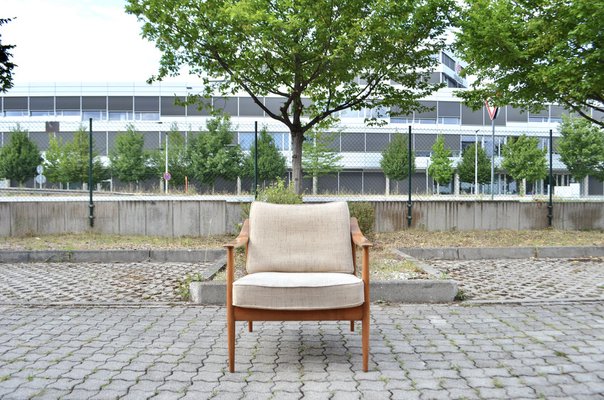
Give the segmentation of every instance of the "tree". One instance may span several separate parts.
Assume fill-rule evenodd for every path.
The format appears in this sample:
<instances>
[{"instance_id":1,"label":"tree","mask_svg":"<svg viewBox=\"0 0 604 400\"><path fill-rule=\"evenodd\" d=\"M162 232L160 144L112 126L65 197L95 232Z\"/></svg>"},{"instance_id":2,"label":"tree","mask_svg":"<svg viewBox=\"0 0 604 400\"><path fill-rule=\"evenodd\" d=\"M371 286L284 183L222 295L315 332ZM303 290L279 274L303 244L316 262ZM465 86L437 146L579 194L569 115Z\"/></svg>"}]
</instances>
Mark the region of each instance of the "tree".
<instances>
[{"instance_id":1,"label":"tree","mask_svg":"<svg viewBox=\"0 0 604 400\"><path fill-rule=\"evenodd\" d=\"M54 134L49 139L49 145L44 154L44 174L49 182L54 183L66 183L68 180L64 173L65 170L62 164L65 161L64 146L62 139L58 139Z\"/></svg>"},{"instance_id":2,"label":"tree","mask_svg":"<svg viewBox=\"0 0 604 400\"><path fill-rule=\"evenodd\" d=\"M509 137L507 144L503 146L502 151L503 157L502 166L507 172L516 182L520 182L524 180L531 182L535 182L546 177L547 173L546 149L539 149L539 140L535 137L528 137L524 134L514 139ZM519 185L521 196L525 193L524 185Z\"/></svg>"},{"instance_id":3,"label":"tree","mask_svg":"<svg viewBox=\"0 0 604 400\"><path fill-rule=\"evenodd\" d=\"M336 2L329 0L269 1L246 0L129 0L126 10L143 21L142 35L155 43L162 53L159 71L151 80L160 80L167 76L178 75L182 67L199 76L205 86L204 97L217 92L227 94L245 91L268 116L286 125L292 138L292 174L296 193L302 193L302 145L304 135L317 124L342 110L397 105L403 114L419 107L418 100L441 86L428 83L429 71L437 62L434 57L444 46L445 33L456 8L454 0L429 0L420 2L412 0L342 0ZM277 96L284 101L278 110L265 105L262 96ZM390 85L391 80L401 85Z\"/></svg>"},{"instance_id":4,"label":"tree","mask_svg":"<svg viewBox=\"0 0 604 400\"><path fill-rule=\"evenodd\" d=\"M13 78L12 74L14 69L16 65L10 61L12 55L11 51L16 45L6 45L2 44L1 35L0 36L0 92L5 92L13 86ZM7 23L11 21L11 19L4 19L0 18L0 26Z\"/></svg>"},{"instance_id":5,"label":"tree","mask_svg":"<svg viewBox=\"0 0 604 400\"><path fill-rule=\"evenodd\" d=\"M272 137L268 133L264 127L260 132L258 140L258 179L264 181L274 181L278 178L283 178L287 171L285 158L278 150ZM244 161L244 175L254 178L254 167L256 151L253 144L248 155Z\"/></svg>"},{"instance_id":6,"label":"tree","mask_svg":"<svg viewBox=\"0 0 604 400\"><path fill-rule=\"evenodd\" d=\"M111 169L112 175L121 181L131 184L135 182L137 183L144 179L158 174L157 164L153 159L151 152L144 150L144 138L142 133L137 132L133 126L129 125L126 132L117 135L115 146L110 154Z\"/></svg>"},{"instance_id":7,"label":"tree","mask_svg":"<svg viewBox=\"0 0 604 400\"><path fill-rule=\"evenodd\" d=\"M27 132L22 130L18 126L10 130L11 136L9 143L0 149L0 176L8 179L17 181L18 185L22 187L26 180L35 176L36 172L36 167L41 164L42 158L36 144L28 138Z\"/></svg>"},{"instance_id":8,"label":"tree","mask_svg":"<svg viewBox=\"0 0 604 400\"><path fill-rule=\"evenodd\" d=\"M67 182L81 183L88 182L89 176L89 134L84 127L80 127L74 134L72 142L66 142L63 148L63 158L60 164L62 170L61 175ZM97 152L93 150L93 183L97 183L106 178L108 174L106 169L101 162Z\"/></svg>"},{"instance_id":9,"label":"tree","mask_svg":"<svg viewBox=\"0 0 604 400\"><path fill-rule=\"evenodd\" d=\"M186 141L184 136L178 129L178 125L174 122L166 134L168 137L168 170L171 176L170 183L172 185L184 185L185 181L185 177L191 176L190 163ZM158 171L165 171L165 162L166 150L164 145L164 150L154 153L154 164L157 165Z\"/></svg>"},{"instance_id":10,"label":"tree","mask_svg":"<svg viewBox=\"0 0 604 400\"><path fill-rule=\"evenodd\" d=\"M446 148L445 147L444 137L439 134L432 148L432 153L430 159L430 164L428 168L428 173L438 185L448 184L451 181L455 171L452 165L452 160L448 157L451 157L451 150Z\"/></svg>"},{"instance_id":11,"label":"tree","mask_svg":"<svg viewBox=\"0 0 604 400\"><path fill-rule=\"evenodd\" d=\"M398 131L393 137L391 141L382 153L382 158L380 162L380 165L384 173L389 179L398 181L403 180L409 177L408 170L409 160L408 141L407 137ZM411 173L415 172L415 157L414 152L411 152L410 158L411 166Z\"/></svg>"},{"instance_id":12,"label":"tree","mask_svg":"<svg viewBox=\"0 0 604 400\"><path fill-rule=\"evenodd\" d=\"M469 183L475 183L476 177L476 154L477 156L478 171L477 178L479 184L484 184L490 182L490 177L491 163L484 150L477 142L474 145L468 146L462 151L462 156L461 161L457 166L458 173L461 181ZM477 193L477 188L475 188L475 193Z\"/></svg>"},{"instance_id":13,"label":"tree","mask_svg":"<svg viewBox=\"0 0 604 400\"><path fill-rule=\"evenodd\" d=\"M210 185L213 193L216 179L219 177L232 181L236 179L242 171L243 155L239 145L233 145L233 132L229 117L224 116L211 119L206 122L207 128L207 132L202 132L193 139L189 147L189 157L191 164L191 171L194 177L202 183Z\"/></svg>"},{"instance_id":14,"label":"tree","mask_svg":"<svg viewBox=\"0 0 604 400\"><path fill-rule=\"evenodd\" d=\"M577 119L564 117L559 129L562 136L558 143L558 149L562 162L566 165L568 170L575 179L580 180L589 175L595 177L601 181L604 181L604 131L584 119Z\"/></svg>"},{"instance_id":15,"label":"tree","mask_svg":"<svg viewBox=\"0 0 604 400\"><path fill-rule=\"evenodd\" d=\"M333 143L334 138L338 136L341 132L329 132L323 129L318 128L312 130L308 133L303 145L302 167L306 177L312 177L313 181L312 188L313 195L318 193L318 177L326 175L335 174L342 170L342 168L339 163L343 156L330 148L330 144Z\"/></svg>"},{"instance_id":16,"label":"tree","mask_svg":"<svg viewBox=\"0 0 604 400\"><path fill-rule=\"evenodd\" d=\"M472 90L457 93L474 107L479 108L486 98L493 96L498 105L509 104L538 111L547 103L556 103L564 105L600 126L604 126L604 120L590 117L588 109L604 111L604 75L601 70L604 51L602 35L602 22L604 18L604 2L584 0L544 0L538 1L492 0L467 0L462 12L456 42L456 52L470 64L465 68L465 74L477 76Z\"/></svg>"}]
</instances>

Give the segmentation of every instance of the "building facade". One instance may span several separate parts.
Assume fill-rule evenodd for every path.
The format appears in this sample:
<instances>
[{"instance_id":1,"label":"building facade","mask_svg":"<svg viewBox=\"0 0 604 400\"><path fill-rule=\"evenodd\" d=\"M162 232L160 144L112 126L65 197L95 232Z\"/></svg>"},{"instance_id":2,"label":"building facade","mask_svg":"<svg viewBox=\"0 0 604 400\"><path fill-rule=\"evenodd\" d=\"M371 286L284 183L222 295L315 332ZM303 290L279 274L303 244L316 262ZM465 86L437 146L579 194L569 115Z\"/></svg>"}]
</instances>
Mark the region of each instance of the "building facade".
<instances>
[{"instance_id":1,"label":"building facade","mask_svg":"<svg viewBox=\"0 0 604 400\"><path fill-rule=\"evenodd\" d=\"M381 109L346 110L339 113L340 123L330 148L341 154L342 172L319 178L318 192L334 194L401 194L407 192L408 183L388 181L380 167L381 154L396 132L407 133L411 126L413 150L415 154L415 173L412 178L412 192L417 193L468 193L474 190L472 183L455 181L446 187L436 188L432 179L427 173L432 146L438 135L443 135L447 147L451 149L453 161L457 163L464 148L478 141L490 158L493 153L496 166L501 162L501 147L509 138L523 134L539 138L541 148L548 148L550 129L554 137L554 158L553 167L557 186L567 186L574 181L555 152L555 142L559 138L558 125L566 111L560 106L550 105L538 113L526 112L509 106L501 109L495 121L495 132L493 136L490 117L485 108L475 111L466 106L454 93L468 85L459 75L461 65L444 51L440 56L440 65L430 78L432 82L443 82L447 86L421 101L429 110L405 115L390 116ZM17 124L28 132L42 152L48 147L50 136L55 135L68 141L80 126L88 127L89 118L93 118L93 137L95 150L106 159L115 143L116 136L131 124L144 135L146 149L161 149L165 141L164 133L174 126L187 137L204 130L206 120L212 117L208 108L200 108L195 105L185 105L188 96L200 93L202 89L198 84L180 83L132 84L116 83L94 84L40 84L18 85L0 96L0 147L8 143L10 132ZM269 117L246 95L205 99L216 108L229 115L236 130L236 141L246 151L254 142L254 123L267 129L286 158L291 159L291 143L287 128ZM518 190L517 184L501 170L495 176L494 194L515 194ZM603 183L591 177L579 183L588 195L601 197L604 193ZM225 192L248 191L251 184L250 179L242 179L238 185L234 182L219 182L217 190ZM527 193L542 194L548 192L545 182L528 183ZM280 98L266 97L261 100L270 109L278 110L282 102ZM368 127L364 120L375 116L383 119L384 125L377 127ZM490 194L490 185L483 185L478 192ZM312 180L307 178L304 185L309 192Z\"/></svg>"}]
</instances>

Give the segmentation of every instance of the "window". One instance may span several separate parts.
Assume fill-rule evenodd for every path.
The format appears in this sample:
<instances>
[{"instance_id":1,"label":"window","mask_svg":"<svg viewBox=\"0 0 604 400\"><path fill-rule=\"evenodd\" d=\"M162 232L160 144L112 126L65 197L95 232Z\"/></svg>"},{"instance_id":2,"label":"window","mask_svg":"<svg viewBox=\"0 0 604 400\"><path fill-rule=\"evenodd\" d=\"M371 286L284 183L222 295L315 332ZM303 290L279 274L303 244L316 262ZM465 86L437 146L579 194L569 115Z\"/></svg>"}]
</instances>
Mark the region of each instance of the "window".
<instances>
[{"instance_id":1,"label":"window","mask_svg":"<svg viewBox=\"0 0 604 400\"><path fill-rule=\"evenodd\" d=\"M240 132L238 135L238 142L242 150L250 150L253 145L254 145L255 133L251 132Z\"/></svg>"},{"instance_id":2,"label":"window","mask_svg":"<svg viewBox=\"0 0 604 400\"><path fill-rule=\"evenodd\" d=\"M443 124L455 125L459 125L461 121L459 117L439 117L438 122L438 123Z\"/></svg>"},{"instance_id":3,"label":"window","mask_svg":"<svg viewBox=\"0 0 604 400\"><path fill-rule=\"evenodd\" d=\"M106 120L107 118L107 113L106 111L98 110L87 110L82 112L82 120L88 120L91 118L95 120Z\"/></svg>"},{"instance_id":4,"label":"window","mask_svg":"<svg viewBox=\"0 0 604 400\"><path fill-rule=\"evenodd\" d=\"M151 121L158 121L160 118L159 112L135 112L134 115L134 120Z\"/></svg>"},{"instance_id":5,"label":"window","mask_svg":"<svg viewBox=\"0 0 604 400\"><path fill-rule=\"evenodd\" d=\"M133 114L132 112L124 111L110 111L109 114L109 120L114 121L128 121L133 119Z\"/></svg>"},{"instance_id":6,"label":"window","mask_svg":"<svg viewBox=\"0 0 604 400\"><path fill-rule=\"evenodd\" d=\"M442 63L448 67L452 70L455 71L456 63L451 57L446 54L447 53L442 52Z\"/></svg>"}]
</instances>

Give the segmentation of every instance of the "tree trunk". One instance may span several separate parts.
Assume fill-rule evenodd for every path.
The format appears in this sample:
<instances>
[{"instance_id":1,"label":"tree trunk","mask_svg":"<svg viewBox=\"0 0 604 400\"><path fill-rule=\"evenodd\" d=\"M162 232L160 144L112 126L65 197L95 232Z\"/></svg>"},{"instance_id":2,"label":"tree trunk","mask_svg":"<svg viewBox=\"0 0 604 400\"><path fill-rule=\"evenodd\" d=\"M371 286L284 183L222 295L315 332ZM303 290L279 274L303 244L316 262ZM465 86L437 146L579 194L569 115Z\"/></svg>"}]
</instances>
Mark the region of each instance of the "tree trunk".
<instances>
[{"instance_id":1,"label":"tree trunk","mask_svg":"<svg viewBox=\"0 0 604 400\"><path fill-rule=\"evenodd\" d=\"M313 195L317 195L318 193L318 176L315 172L315 174L313 174L312 183L313 186L312 191Z\"/></svg>"},{"instance_id":2,"label":"tree trunk","mask_svg":"<svg viewBox=\"0 0 604 400\"><path fill-rule=\"evenodd\" d=\"M302 152L303 136L302 132L291 131L293 149L292 150L292 181L293 179L295 193L301 195L303 190L302 179Z\"/></svg>"}]
</instances>

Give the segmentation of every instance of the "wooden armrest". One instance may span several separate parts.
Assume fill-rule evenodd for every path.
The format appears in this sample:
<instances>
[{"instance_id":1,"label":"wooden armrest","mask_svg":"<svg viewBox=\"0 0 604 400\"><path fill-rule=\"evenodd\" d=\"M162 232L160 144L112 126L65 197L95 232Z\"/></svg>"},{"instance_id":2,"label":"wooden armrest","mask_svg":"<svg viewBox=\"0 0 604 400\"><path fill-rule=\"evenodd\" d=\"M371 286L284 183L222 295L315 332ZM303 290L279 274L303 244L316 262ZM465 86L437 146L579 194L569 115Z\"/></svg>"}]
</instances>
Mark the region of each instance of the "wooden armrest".
<instances>
[{"instance_id":1,"label":"wooden armrest","mask_svg":"<svg viewBox=\"0 0 604 400\"><path fill-rule=\"evenodd\" d=\"M240 247L247 244L249 240L249 221L250 220L246 219L243 224L242 228L239 234L235 240L231 242L224 245L223 246L223 247L228 248L235 248Z\"/></svg>"},{"instance_id":2,"label":"wooden armrest","mask_svg":"<svg viewBox=\"0 0 604 400\"><path fill-rule=\"evenodd\" d=\"M355 217L351 217L350 227L352 238L353 243L358 246L363 247L369 247L373 246L371 242L368 241L361 231L359 227L357 219Z\"/></svg>"}]
</instances>

